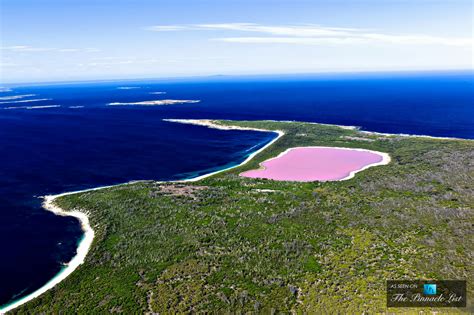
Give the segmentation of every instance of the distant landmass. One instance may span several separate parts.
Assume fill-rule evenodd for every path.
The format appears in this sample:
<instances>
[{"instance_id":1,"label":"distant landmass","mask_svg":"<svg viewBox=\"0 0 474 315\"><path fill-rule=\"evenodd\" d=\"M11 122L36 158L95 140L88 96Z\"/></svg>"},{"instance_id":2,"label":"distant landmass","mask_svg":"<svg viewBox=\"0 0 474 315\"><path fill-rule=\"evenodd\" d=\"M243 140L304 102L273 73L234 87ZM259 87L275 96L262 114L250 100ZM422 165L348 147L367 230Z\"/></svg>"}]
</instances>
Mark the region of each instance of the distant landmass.
<instances>
[{"instance_id":1,"label":"distant landmass","mask_svg":"<svg viewBox=\"0 0 474 315\"><path fill-rule=\"evenodd\" d=\"M115 102L109 103L106 105L115 106L126 105L147 106L157 106L168 105L183 104L187 104L198 103L201 101L197 100L178 100L166 99L164 100L155 100L149 101L131 102L127 103Z\"/></svg>"}]
</instances>

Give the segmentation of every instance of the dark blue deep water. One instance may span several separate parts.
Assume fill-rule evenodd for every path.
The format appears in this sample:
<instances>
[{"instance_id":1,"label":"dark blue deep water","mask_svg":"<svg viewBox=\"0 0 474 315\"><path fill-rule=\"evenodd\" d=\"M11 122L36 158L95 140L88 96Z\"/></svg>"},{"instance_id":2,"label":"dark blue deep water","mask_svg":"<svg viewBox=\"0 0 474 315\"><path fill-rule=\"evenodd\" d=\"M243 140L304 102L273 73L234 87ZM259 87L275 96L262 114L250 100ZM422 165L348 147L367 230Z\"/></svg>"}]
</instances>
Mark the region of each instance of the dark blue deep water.
<instances>
[{"instance_id":1,"label":"dark blue deep water","mask_svg":"<svg viewBox=\"0 0 474 315\"><path fill-rule=\"evenodd\" d=\"M42 209L39 196L141 179L173 180L192 177L239 163L255 150L272 140L275 134L249 131L223 131L194 126L163 122L162 118L196 118L297 120L358 126L365 130L382 132L416 134L474 139L474 85L473 72L460 72L332 75L264 77L213 77L204 79L172 80L123 81L25 86L10 86L0 91L0 246L2 255L0 262L0 306L39 288L60 270L61 264L72 259L82 234L78 222L73 218L59 217ZM105 106L111 102L132 102L162 99L201 99L200 103L156 107L133 106ZM31 106L61 105L54 108L31 108ZM17 99L5 99L12 96L35 94ZM17 102L30 99L48 99L43 101Z\"/></svg>"}]
</instances>

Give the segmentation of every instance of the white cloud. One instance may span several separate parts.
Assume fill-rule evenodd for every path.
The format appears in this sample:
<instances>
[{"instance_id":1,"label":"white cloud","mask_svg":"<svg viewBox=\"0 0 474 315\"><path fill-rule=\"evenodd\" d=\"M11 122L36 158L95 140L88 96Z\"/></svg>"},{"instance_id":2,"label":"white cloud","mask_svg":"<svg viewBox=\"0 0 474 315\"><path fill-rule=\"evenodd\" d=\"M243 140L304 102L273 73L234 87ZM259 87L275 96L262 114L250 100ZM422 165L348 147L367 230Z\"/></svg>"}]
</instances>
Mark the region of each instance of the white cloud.
<instances>
[{"instance_id":1,"label":"white cloud","mask_svg":"<svg viewBox=\"0 0 474 315\"><path fill-rule=\"evenodd\" d=\"M362 37L368 40L375 41L387 42L397 44L403 44L436 45L461 46L472 46L474 42L472 38L450 38L440 37L421 35L391 35L372 33L362 34L361 38Z\"/></svg>"},{"instance_id":2,"label":"white cloud","mask_svg":"<svg viewBox=\"0 0 474 315\"><path fill-rule=\"evenodd\" d=\"M229 23L227 24L200 24L196 25L198 28L210 30L227 30L247 32L265 33L266 34L281 36L309 37L326 36L337 36L348 35L353 29L323 27L316 25L303 25L297 26L293 25L287 26L269 26L250 23Z\"/></svg>"},{"instance_id":3,"label":"white cloud","mask_svg":"<svg viewBox=\"0 0 474 315\"><path fill-rule=\"evenodd\" d=\"M20 66L19 64L10 62L0 62L0 68L7 67L15 67Z\"/></svg>"},{"instance_id":4,"label":"white cloud","mask_svg":"<svg viewBox=\"0 0 474 315\"><path fill-rule=\"evenodd\" d=\"M97 52L101 50L94 48L56 48L38 47L34 47L26 45L15 45L13 46L8 46L0 47L0 50L7 52L56 52L65 53L86 52Z\"/></svg>"},{"instance_id":5,"label":"white cloud","mask_svg":"<svg viewBox=\"0 0 474 315\"><path fill-rule=\"evenodd\" d=\"M100 52L103 50L96 48L85 48L84 51L87 52L92 52L90 53L95 52Z\"/></svg>"},{"instance_id":6,"label":"white cloud","mask_svg":"<svg viewBox=\"0 0 474 315\"><path fill-rule=\"evenodd\" d=\"M62 52L77 52L81 50L77 49L71 48L68 48L64 49L60 49L57 51Z\"/></svg>"},{"instance_id":7,"label":"white cloud","mask_svg":"<svg viewBox=\"0 0 474 315\"><path fill-rule=\"evenodd\" d=\"M11 46L1 47L1 50L15 52L29 52L46 51L50 51L54 49L48 48L44 48L34 47L23 45L14 45L16 46Z\"/></svg>"},{"instance_id":8,"label":"white cloud","mask_svg":"<svg viewBox=\"0 0 474 315\"><path fill-rule=\"evenodd\" d=\"M76 64L80 67L110 67L124 65L128 65L151 64L160 63L164 61L157 59L135 58L107 57L105 58L98 58L90 62Z\"/></svg>"},{"instance_id":9,"label":"white cloud","mask_svg":"<svg viewBox=\"0 0 474 315\"><path fill-rule=\"evenodd\" d=\"M147 30L159 32L172 31L219 31L249 33L256 33L264 35L255 37L239 36L211 38L213 40L238 43L271 44L269 43L318 45L325 44L349 44L372 43L384 43L410 45L439 45L472 47L473 43L473 39L468 37L443 37L424 35L402 34L388 34L376 32L365 29L346 28L336 27L325 27L313 24L297 25L264 25L252 23L220 23L216 24L165 25L148 27Z\"/></svg>"},{"instance_id":10,"label":"white cloud","mask_svg":"<svg viewBox=\"0 0 474 315\"><path fill-rule=\"evenodd\" d=\"M224 38L215 38L211 40L219 41L235 43L258 44L302 44L307 45L330 44L351 44L367 42L362 39L350 38L344 38L342 37L338 38L328 37L324 38L324 37L319 38L313 37L228 37Z\"/></svg>"},{"instance_id":11,"label":"white cloud","mask_svg":"<svg viewBox=\"0 0 474 315\"><path fill-rule=\"evenodd\" d=\"M145 30L161 32L159 31L179 31L191 29L191 30L194 29L187 26L179 25L158 25L160 26L156 26L146 27Z\"/></svg>"},{"instance_id":12,"label":"white cloud","mask_svg":"<svg viewBox=\"0 0 474 315\"><path fill-rule=\"evenodd\" d=\"M88 62L78 63L77 66L82 67L90 67L94 68L103 67L109 67L131 65L167 65L176 63L189 62L198 62L206 60L224 60L228 58L224 57L216 57L204 56L202 57L186 57L164 58L151 58L129 57L125 58L121 57L109 57L91 58Z\"/></svg>"}]
</instances>

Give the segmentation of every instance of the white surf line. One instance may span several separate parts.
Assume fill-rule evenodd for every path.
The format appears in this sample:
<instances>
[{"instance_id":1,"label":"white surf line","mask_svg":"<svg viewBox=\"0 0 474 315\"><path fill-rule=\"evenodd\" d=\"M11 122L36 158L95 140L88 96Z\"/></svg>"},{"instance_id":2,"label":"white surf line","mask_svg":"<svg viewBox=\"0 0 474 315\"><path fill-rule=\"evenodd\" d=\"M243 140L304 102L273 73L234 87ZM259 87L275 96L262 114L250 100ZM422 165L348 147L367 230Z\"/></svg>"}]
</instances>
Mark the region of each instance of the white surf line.
<instances>
[{"instance_id":1,"label":"white surf line","mask_svg":"<svg viewBox=\"0 0 474 315\"><path fill-rule=\"evenodd\" d=\"M324 123L312 122L301 121L293 120L262 120L260 121L265 121L283 123L299 123L316 125L320 125L333 127L337 127L348 130L359 130L360 128L356 126L346 125L341 125Z\"/></svg>"},{"instance_id":2,"label":"white surf line","mask_svg":"<svg viewBox=\"0 0 474 315\"><path fill-rule=\"evenodd\" d=\"M78 246L76 256L73 257L70 262L66 264L66 268L63 269L42 287L28 295L17 300L0 309L0 314L2 315L34 299L49 290L62 281L83 263L88 252L92 244L94 236L94 231L90 225L87 213L78 210L66 211L54 204L55 199L63 196L93 191L136 183L140 181L131 181L122 184L102 186L93 188L75 191L67 192L55 195L48 195L41 197L45 200L42 204L43 208L56 214L62 216L71 216L79 219L84 235Z\"/></svg>"},{"instance_id":3,"label":"white surf line","mask_svg":"<svg viewBox=\"0 0 474 315\"><path fill-rule=\"evenodd\" d=\"M356 151L373 153L378 155L382 157L382 160L379 162L373 163L366 165L359 169L351 171L348 176L340 179L322 181L318 180L310 181L313 182L340 181L342 181L354 178L356 173L360 172L374 166L386 165L390 163L391 159L390 155L387 153L373 150L358 148L339 147L319 146L306 146L304 147L295 147L289 148L279 154L275 157L266 160L259 163L260 169L262 170L266 169L263 163L279 158L290 152L290 151L295 149L310 148L332 149L349 150ZM250 178L245 176L240 173L239 176ZM295 183L299 181L294 181L288 180Z\"/></svg>"},{"instance_id":4,"label":"white surf line","mask_svg":"<svg viewBox=\"0 0 474 315\"><path fill-rule=\"evenodd\" d=\"M77 250L77 255L68 263L66 268L59 273L47 283L36 291L8 305L0 310L0 314L4 314L33 299L39 296L50 289L63 280L75 270L79 265L83 263L93 241L94 232L88 221L87 213L79 211L65 211L57 206L53 205L54 199L62 196L116 187L118 186L139 183L147 180L136 180L120 184L104 186L88 189L69 192L56 195L45 196L44 208L59 215L76 217L81 221L81 225L85 233L84 237ZM193 178L179 181L168 181L171 182L194 182L234 168L239 167L249 162L253 157L267 148L281 138L285 133L280 130L269 130L256 128L220 125L214 122L217 120L195 119L162 119L165 121L178 123L198 125L221 130L250 130L266 132L273 132L278 134L278 136L262 148L252 154L240 164ZM369 165L359 170L351 172L349 176L339 180L345 180L354 177L356 173L372 166L388 164L390 161L390 156L386 153L368 150L369 151L383 154L384 158L381 162ZM349 126L329 125L350 129L357 129L357 127ZM287 121L265 120L276 122L296 122L294 121ZM301 123L318 124L320 123L303 122ZM396 134L383 134L386 135L398 135ZM440 139L435 137L427 136L431 138ZM49 205L51 205L51 209L48 209ZM458 139L462 141L467 139ZM455 138L446 138L449 139L457 139ZM367 150L365 149L356 149L359 150ZM78 255L80 257L75 260Z\"/></svg>"},{"instance_id":5,"label":"white surf line","mask_svg":"<svg viewBox=\"0 0 474 315\"><path fill-rule=\"evenodd\" d=\"M178 123L195 125L208 127L210 128L224 130L249 130L265 132L284 133L280 130L270 130L258 128L249 127L245 127L229 125L222 125L215 122L218 120L204 119L163 119L163 121ZM271 120L264 120L267 121L273 121ZM277 120L272 122L278 122ZM286 121L289 122L291 121Z\"/></svg>"},{"instance_id":6,"label":"white surf line","mask_svg":"<svg viewBox=\"0 0 474 315\"><path fill-rule=\"evenodd\" d=\"M121 86L123 87L118 87L115 89L122 90L127 90L138 89L142 88L139 86Z\"/></svg>"},{"instance_id":7,"label":"white surf line","mask_svg":"<svg viewBox=\"0 0 474 315\"><path fill-rule=\"evenodd\" d=\"M4 314L36 298L52 288L62 281L83 263L93 241L94 235L94 231L90 225L87 213L76 210L72 211L65 211L54 204L54 200L59 197L72 194L105 188L107 187L99 187L99 188L63 193L61 194L44 196L43 208L56 214L62 216L71 216L76 218L80 221L82 230L85 231L77 249L77 254L72 259L64 268L42 287L28 295L8 305L0 310L0 314Z\"/></svg>"},{"instance_id":8,"label":"white surf line","mask_svg":"<svg viewBox=\"0 0 474 315\"><path fill-rule=\"evenodd\" d=\"M0 104L5 104L22 103L27 103L32 102L45 101L52 100L49 98L43 98L41 99L35 99L23 100L5 101L0 102Z\"/></svg>"},{"instance_id":9,"label":"white surf line","mask_svg":"<svg viewBox=\"0 0 474 315\"><path fill-rule=\"evenodd\" d=\"M289 123L297 123L317 125L327 126L334 127L338 127L347 130L353 130L361 133L370 135L391 136L407 137L424 138L432 139L437 140L454 140L469 141L473 141L473 139L465 138L451 137L447 137L424 135L413 134L397 133L385 133L373 131L364 130L360 129L362 127L347 125L343 125L323 123L302 121L292 120L256 120L266 122ZM163 120L175 121L173 120L180 121L196 121L196 122L203 121L211 121L213 120L199 119L165 119ZM204 125L201 123L197 123L195 124Z\"/></svg>"},{"instance_id":10,"label":"white surf line","mask_svg":"<svg viewBox=\"0 0 474 315\"><path fill-rule=\"evenodd\" d=\"M22 95L16 95L0 97L0 101L9 101L21 99L23 98L36 96L36 94L24 94Z\"/></svg>"},{"instance_id":11,"label":"white surf line","mask_svg":"<svg viewBox=\"0 0 474 315\"><path fill-rule=\"evenodd\" d=\"M79 210L69 211L64 210L54 204L54 200L58 197L116 187L119 186L133 184L146 181L147 180L136 180L121 184L104 186L52 195L44 196L43 208L58 215L65 216L71 216L76 217L80 221L84 234L83 238L78 246L76 256L54 277L42 287L28 295L0 309L0 314L4 314L38 297L52 288L65 279L76 269L83 263L88 253L93 242L94 235L94 231L90 225L88 214ZM208 120L206 125L202 124L198 125L225 130L251 130L267 132L273 132L279 135L263 147L257 151L248 156L246 160L237 165L189 179L168 182L194 182L214 175L243 165L250 161L253 157L271 145L285 134L281 131L264 130L264 129L228 126L219 125ZM168 121L191 124L188 120L166 120Z\"/></svg>"},{"instance_id":12,"label":"white surf line","mask_svg":"<svg viewBox=\"0 0 474 315\"><path fill-rule=\"evenodd\" d=\"M56 108L61 107L61 105L43 105L39 106L23 106L7 107L3 108L7 110L18 109L29 109L27 110L35 109L39 109Z\"/></svg>"},{"instance_id":13,"label":"white surf line","mask_svg":"<svg viewBox=\"0 0 474 315\"><path fill-rule=\"evenodd\" d=\"M473 139L464 138L452 137L431 136L427 135L407 134L401 133L386 133L371 131L362 130L358 129L359 132L362 133L371 135L390 136L406 137L407 138L411 137L418 138L424 138L436 140L457 140L472 141Z\"/></svg>"},{"instance_id":14,"label":"white surf line","mask_svg":"<svg viewBox=\"0 0 474 315\"><path fill-rule=\"evenodd\" d=\"M178 180L173 182L193 182L230 170L244 165L250 161L255 156L273 144L285 134L282 130L269 130L256 128L235 126L231 126L221 125L216 123L212 120L204 120L182 119L163 119L164 121L202 126L215 129L226 130L249 130L263 132L268 132L277 133L277 137L258 150L249 155L243 162L237 165L233 166L189 179L183 180Z\"/></svg>"}]
</instances>

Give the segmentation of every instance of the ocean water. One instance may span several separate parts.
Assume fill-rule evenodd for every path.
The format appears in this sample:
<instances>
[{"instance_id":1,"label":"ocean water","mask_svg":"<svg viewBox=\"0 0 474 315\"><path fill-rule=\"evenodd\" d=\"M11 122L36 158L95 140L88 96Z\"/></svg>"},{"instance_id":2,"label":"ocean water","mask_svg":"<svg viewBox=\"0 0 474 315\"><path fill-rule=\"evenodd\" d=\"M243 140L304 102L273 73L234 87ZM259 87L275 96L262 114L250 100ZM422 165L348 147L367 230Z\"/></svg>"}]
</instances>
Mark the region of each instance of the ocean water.
<instances>
[{"instance_id":1,"label":"ocean water","mask_svg":"<svg viewBox=\"0 0 474 315\"><path fill-rule=\"evenodd\" d=\"M273 139L275 134L250 131L224 131L195 126L164 122L164 118L260 119L297 120L358 126L365 130L382 132L416 134L474 139L474 80L472 71L459 72L403 73L261 77L215 77L181 80L152 80L9 86L0 90L0 246L2 254L0 262L0 305L4 305L41 287L61 269L62 265L73 257L82 234L77 220L69 217L59 217L42 209L40 196L142 179L171 180L189 178L240 163L250 154ZM164 106L106 106L112 102L135 102L161 99L200 100L199 103Z\"/></svg>"}]
</instances>

